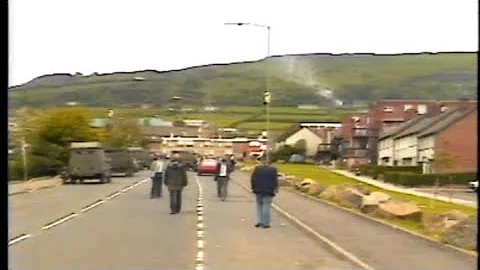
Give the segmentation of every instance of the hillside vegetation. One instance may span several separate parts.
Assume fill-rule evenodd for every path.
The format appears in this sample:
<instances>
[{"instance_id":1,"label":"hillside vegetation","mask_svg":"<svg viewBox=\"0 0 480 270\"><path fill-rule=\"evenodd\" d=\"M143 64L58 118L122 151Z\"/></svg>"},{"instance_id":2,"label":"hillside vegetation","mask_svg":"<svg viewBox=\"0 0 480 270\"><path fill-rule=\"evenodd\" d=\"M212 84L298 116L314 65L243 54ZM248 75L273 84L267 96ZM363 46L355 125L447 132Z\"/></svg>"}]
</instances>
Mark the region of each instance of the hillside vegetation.
<instances>
[{"instance_id":1,"label":"hillside vegetation","mask_svg":"<svg viewBox=\"0 0 480 270\"><path fill-rule=\"evenodd\" d=\"M443 99L476 98L477 70L477 53L442 53L441 54L385 55L306 55L273 57L265 61L224 65L212 65L168 72L142 71L128 73L96 74L85 76L81 74L58 74L41 76L23 85L9 88L9 100L11 105L17 107L26 105L36 107L63 105L67 102L74 101L86 106L106 107L135 106L146 103L159 106L165 106L173 96L182 96L184 104L231 106L256 106L261 104L265 87L267 71L270 76L272 99L272 106L294 106L301 103L316 104L324 106L332 105L334 100L339 100L348 105L357 102L365 104L384 98ZM134 77L140 77L145 80L137 81Z\"/></svg>"}]
</instances>

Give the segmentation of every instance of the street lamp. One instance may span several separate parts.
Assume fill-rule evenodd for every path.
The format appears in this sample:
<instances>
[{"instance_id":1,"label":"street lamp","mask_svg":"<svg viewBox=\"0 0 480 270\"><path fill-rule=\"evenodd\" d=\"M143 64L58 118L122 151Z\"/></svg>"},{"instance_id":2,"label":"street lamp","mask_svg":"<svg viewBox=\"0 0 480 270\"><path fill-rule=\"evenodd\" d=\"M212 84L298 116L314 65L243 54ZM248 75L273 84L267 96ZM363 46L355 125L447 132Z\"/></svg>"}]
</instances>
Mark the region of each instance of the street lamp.
<instances>
[{"instance_id":1,"label":"street lamp","mask_svg":"<svg viewBox=\"0 0 480 270\"><path fill-rule=\"evenodd\" d=\"M269 139L270 131L269 133L270 119L270 103L271 99L270 90L270 71L267 65L266 88L264 92L264 103L266 110L266 129L267 147L265 151L266 156L266 160L269 161L269 145L270 147ZM268 59L270 56L270 33L271 27L267 25L256 24L254 23L237 22L235 23L224 23L224 25L241 26L249 26L258 27L262 28L267 29L267 55L265 59Z\"/></svg>"}]
</instances>

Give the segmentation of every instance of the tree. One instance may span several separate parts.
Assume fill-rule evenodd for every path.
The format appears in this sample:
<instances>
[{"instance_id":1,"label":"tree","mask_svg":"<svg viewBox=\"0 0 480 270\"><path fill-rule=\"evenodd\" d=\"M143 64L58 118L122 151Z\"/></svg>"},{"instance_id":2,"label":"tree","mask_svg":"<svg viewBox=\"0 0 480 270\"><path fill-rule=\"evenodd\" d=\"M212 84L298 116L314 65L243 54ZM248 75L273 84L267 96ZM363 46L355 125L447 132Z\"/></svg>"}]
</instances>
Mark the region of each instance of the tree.
<instances>
[{"instance_id":1,"label":"tree","mask_svg":"<svg viewBox=\"0 0 480 270\"><path fill-rule=\"evenodd\" d=\"M96 141L99 135L89 126L90 114L87 109L79 107L70 107L68 108L57 108L48 110L43 114L36 118L37 122L28 126L30 132L26 133L27 141L30 146L27 150L27 157L28 175L32 177L55 174L59 173L62 168L68 164L69 152L69 147L71 142L80 141ZM12 172L17 179L19 175L23 175L23 165L22 158L20 155L12 164Z\"/></svg>"},{"instance_id":2,"label":"tree","mask_svg":"<svg viewBox=\"0 0 480 270\"><path fill-rule=\"evenodd\" d=\"M136 119L129 119L117 118L113 120L109 129L106 133L103 141L106 146L114 148L129 147L140 146L144 146L148 143L145 137L142 133L141 127Z\"/></svg>"},{"instance_id":3,"label":"tree","mask_svg":"<svg viewBox=\"0 0 480 270\"><path fill-rule=\"evenodd\" d=\"M298 140L294 145L294 149L295 147L298 151L300 155L301 154L304 155L306 151L307 145L306 141L305 139L302 139Z\"/></svg>"}]
</instances>

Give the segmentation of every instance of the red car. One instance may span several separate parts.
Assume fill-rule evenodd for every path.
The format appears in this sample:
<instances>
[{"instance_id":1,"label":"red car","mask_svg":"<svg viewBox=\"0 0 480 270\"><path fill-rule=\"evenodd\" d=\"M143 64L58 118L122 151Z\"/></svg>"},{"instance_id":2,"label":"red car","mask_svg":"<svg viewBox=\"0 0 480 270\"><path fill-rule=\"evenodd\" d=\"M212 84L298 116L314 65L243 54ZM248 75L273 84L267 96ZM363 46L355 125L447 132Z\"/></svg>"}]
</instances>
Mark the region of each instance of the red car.
<instances>
[{"instance_id":1,"label":"red car","mask_svg":"<svg viewBox=\"0 0 480 270\"><path fill-rule=\"evenodd\" d=\"M205 159L201 161L197 168L197 175L209 174L212 175L215 173L217 165L217 161L214 159Z\"/></svg>"}]
</instances>

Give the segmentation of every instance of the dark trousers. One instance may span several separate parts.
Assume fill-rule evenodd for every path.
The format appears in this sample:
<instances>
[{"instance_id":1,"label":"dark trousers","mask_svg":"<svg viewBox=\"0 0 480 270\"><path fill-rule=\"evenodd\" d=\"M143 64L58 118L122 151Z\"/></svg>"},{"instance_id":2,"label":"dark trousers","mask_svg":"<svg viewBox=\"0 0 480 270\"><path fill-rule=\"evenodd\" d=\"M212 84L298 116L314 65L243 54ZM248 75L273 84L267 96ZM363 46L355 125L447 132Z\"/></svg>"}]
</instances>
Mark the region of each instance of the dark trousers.
<instances>
[{"instance_id":1,"label":"dark trousers","mask_svg":"<svg viewBox=\"0 0 480 270\"><path fill-rule=\"evenodd\" d=\"M151 198L157 198L162 196L162 190L163 174L161 173L156 173L152 178L151 196Z\"/></svg>"},{"instance_id":2,"label":"dark trousers","mask_svg":"<svg viewBox=\"0 0 480 270\"><path fill-rule=\"evenodd\" d=\"M220 198L225 199L227 196L228 184L229 178L225 177L218 177L216 181L217 183L217 196Z\"/></svg>"},{"instance_id":3,"label":"dark trousers","mask_svg":"<svg viewBox=\"0 0 480 270\"><path fill-rule=\"evenodd\" d=\"M170 205L171 213L179 213L181 210L181 204L182 190L169 190L170 194Z\"/></svg>"}]
</instances>

